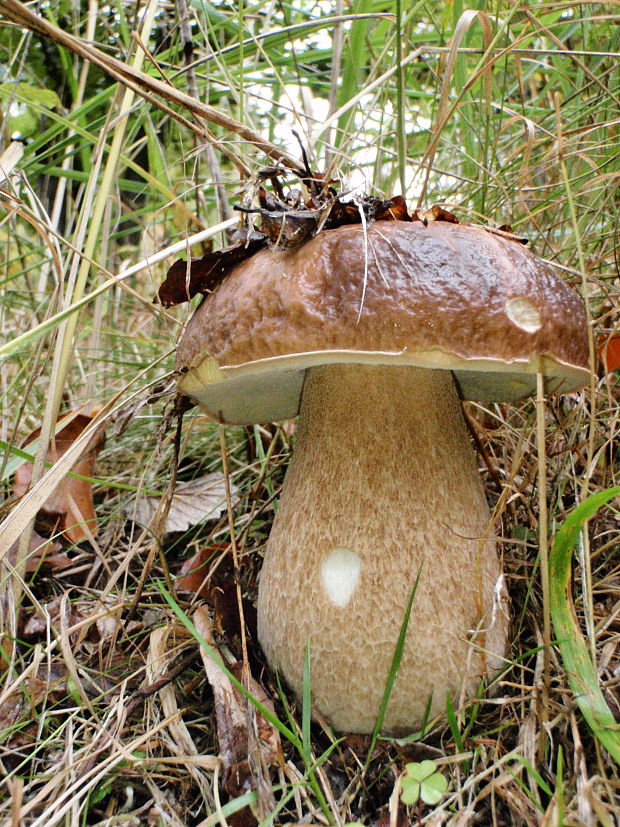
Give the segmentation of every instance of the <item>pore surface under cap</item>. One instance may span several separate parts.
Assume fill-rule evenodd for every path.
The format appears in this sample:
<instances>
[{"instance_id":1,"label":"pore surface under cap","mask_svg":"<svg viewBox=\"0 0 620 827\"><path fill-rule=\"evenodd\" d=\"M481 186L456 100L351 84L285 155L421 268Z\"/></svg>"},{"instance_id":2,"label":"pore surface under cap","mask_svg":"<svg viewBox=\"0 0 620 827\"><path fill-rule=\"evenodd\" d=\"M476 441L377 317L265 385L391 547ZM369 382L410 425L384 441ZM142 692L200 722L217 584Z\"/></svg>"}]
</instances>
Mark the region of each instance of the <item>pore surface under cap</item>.
<instances>
[{"instance_id":1,"label":"pore surface under cap","mask_svg":"<svg viewBox=\"0 0 620 827\"><path fill-rule=\"evenodd\" d=\"M588 360L585 311L582 300L548 266L519 243L466 224L382 221L365 228L356 225L323 232L301 247L291 250L263 250L237 266L196 311L178 348L177 367L185 372L179 387L222 421L245 423L286 418L296 414L306 369L315 365L345 363L409 365L452 370L464 398L511 400L534 390L536 370L546 374L548 391L569 391L585 383Z\"/></svg>"}]
</instances>

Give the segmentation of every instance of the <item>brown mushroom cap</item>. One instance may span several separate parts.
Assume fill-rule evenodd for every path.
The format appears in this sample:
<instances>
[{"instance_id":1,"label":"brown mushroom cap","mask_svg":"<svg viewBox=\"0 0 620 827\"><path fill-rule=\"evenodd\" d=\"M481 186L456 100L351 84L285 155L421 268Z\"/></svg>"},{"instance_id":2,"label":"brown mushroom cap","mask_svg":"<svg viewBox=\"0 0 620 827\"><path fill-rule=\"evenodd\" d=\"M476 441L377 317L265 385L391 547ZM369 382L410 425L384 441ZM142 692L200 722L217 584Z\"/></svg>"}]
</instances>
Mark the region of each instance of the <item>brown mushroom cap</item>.
<instances>
[{"instance_id":1,"label":"brown mushroom cap","mask_svg":"<svg viewBox=\"0 0 620 827\"><path fill-rule=\"evenodd\" d=\"M207 296L190 321L177 353L177 366L183 373L178 386L220 421L242 424L288 418L297 414L306 370L317 365L334 364L406 365L452 370L462 398L510 401L535 391L537 370L545 374L548 392L567 392L583 385L588 377L587 323L583 301L549 266L517 242L475 226L437 222L380 221L366 228L357 224L323 232L299 248L261 251L236 267L214 293Z\"/></svg>"}]
</instances>

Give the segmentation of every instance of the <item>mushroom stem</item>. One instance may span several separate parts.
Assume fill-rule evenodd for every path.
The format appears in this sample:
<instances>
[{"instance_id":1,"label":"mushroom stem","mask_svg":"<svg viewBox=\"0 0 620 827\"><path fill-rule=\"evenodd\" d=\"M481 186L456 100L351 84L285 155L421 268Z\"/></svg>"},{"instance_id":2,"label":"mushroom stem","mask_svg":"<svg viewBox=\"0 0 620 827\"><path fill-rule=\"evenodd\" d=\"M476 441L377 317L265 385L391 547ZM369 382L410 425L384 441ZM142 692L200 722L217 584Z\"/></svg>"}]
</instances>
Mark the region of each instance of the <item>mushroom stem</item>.
<instances>
[{"instance_id":1,"label":"mushroom stem","mask_svg":"<svg viewBox=\"0 0 620 827\"><path fill-rule=\"evenodd\" d=\"M412 586L421 569L401 664L384 720L384 731L397 735L419 727L432 693L431 715L444 710L447 693L455 700L476 693L481 678L498 670L504 649L506 620L498 599L501 569L496 555L488 508L451 372L404 367L335 365L308 370L303 393L296 450L288 472L269 541L259 589L258 608L259 638L270 662L301 695L305 642L310 639L312 705L340 731L371 732L374 726Z\"/></svg>"}]
</instances>

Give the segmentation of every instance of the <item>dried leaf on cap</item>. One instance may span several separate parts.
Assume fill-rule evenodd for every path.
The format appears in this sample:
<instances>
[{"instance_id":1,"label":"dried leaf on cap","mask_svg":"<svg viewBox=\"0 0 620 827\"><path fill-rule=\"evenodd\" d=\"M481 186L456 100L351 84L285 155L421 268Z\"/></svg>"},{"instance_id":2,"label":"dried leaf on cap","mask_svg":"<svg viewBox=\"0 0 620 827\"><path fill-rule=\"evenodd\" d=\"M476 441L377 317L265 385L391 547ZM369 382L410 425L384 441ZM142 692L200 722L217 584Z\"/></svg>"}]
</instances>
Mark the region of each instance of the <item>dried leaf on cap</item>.
<instances>
[{"instance_id":1,"label":"dried leaf on cap","mask_svg":"<svg viewBox=\"0 0 620 827\"><path fill-rule=\"evenodd\" d=\"M484 227L490 232L518 242L525 245L528 244L528 238L514 233L514 232L509 224L504 224L497 228L489 227Z\"/></svg>"},{"instance_id":2,"label":"dried leaf on cap","mask_svg":"<svg viewBox=\"0 0 620 827\"><path fill-rule=\"evenodd\" d=\"M458 218L453 214L438 205L435 205L429 209L416 209L412 214L412 219L415 221L420 221L425 225L433 221L442 221L444 222L458 224L459 222Z\"/></svg>"},{"instance_id":3,"label":"dried leaf on cap","mask_svg":"<svg viewBox=\"0 0 620 827\"><path fill-rule=\"evenodd\" d=\"M248 240L205 255L201 258L191 259L189 263L183 260L176 261L170 268L164 281L160 286L158 292L159 302L166 308L188 301L197 294L213 291L228 273L238 264L266 245L266 237L260 233L253 233Z\"/></svg>"},{"instance_id":4,"label":"dried leaf on cap","mask_svg":"<svg viewBox=\"0 0 620 827\"><path fill-rule=\"evenodd\" d=\"M240 243L189 261L178 260L172 265L158 291L158 300L165 308L188 301L196 295L212 292L236 265L250 257L268 243L282 249L297 247L325 229L332 229L348 224L359 224L363 221L396 220L411 221L404 198L399 195L387 200L372 196L365 196L345 201L332 186L334 182L321 173L315 173L309 168L304 150L306 176L300 179L306 195L299 188L291 188L285 193L279 180L284 171L271 167L259 173L255 181L259 207L237 205L233 208L247 216L257 215L261 222L256 229L248 218L249 225L241 230L243 237ZM275 193L269 193L261 182L270 180Z\"/></svg>"}]
</instances>

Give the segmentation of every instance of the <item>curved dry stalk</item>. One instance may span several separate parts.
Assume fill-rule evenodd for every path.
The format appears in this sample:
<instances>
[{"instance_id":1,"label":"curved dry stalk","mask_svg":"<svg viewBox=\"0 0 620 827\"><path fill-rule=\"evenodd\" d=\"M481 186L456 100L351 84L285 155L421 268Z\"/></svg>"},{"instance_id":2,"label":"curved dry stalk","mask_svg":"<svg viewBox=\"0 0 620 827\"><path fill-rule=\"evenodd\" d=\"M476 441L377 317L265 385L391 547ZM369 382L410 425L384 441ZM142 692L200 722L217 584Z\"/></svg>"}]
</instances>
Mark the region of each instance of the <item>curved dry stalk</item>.
<instances>
[{"instance_id":1,"label":"curved dry stalk","mask_svg":"<svg viewBox=\"0 0 620 827\"><path fill-rule=\"evenodd\" d=\"M459 19L455 31L450 43L450 49L444 69L443 80L438 108L431 140L424 157L420 163L420 168L426 163L425 175L416 207L421 208L424 201L436 151L443 130L450 116L460 100L461 94L450 108L449 105L449 94L452 77L461 42L464 36L474 22L478 20L482 26L485 51L484 55L488 54L493 40L491 25L488 15L484 11L472 10L466 10ZM492 62L484 63L481 70L485 77L485 96L488 106L491 99L491 72Z\"/></svg>"},{"instance_id":2,"label":"curved dry stalk","mask_svg":"<svg viewBox=\"0 0 620 827\"><path fill-rule=\"evenodd\" d=\"M303 175L304 171L298 160L284 150L264 138L258 133L231 117L164 82L130 66L61 29L33 12L17 0L0 0L0 11L7 19L40 35L50 38L84 59L98 66L121 83L187 126L204 137L204 129L188 121L161 102L153 99L151 95L156 95L171 103L179 105L196 117L203 118L228 130L253 145L274 161L287 167L296 173ZM237 156L235 161L249 176L250 170Z\"/></svg>"}]
</instances>

